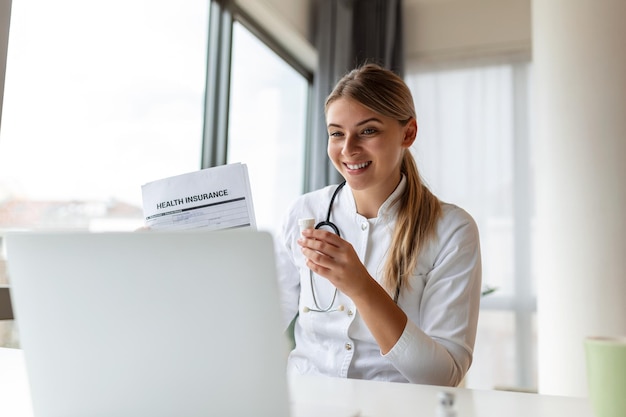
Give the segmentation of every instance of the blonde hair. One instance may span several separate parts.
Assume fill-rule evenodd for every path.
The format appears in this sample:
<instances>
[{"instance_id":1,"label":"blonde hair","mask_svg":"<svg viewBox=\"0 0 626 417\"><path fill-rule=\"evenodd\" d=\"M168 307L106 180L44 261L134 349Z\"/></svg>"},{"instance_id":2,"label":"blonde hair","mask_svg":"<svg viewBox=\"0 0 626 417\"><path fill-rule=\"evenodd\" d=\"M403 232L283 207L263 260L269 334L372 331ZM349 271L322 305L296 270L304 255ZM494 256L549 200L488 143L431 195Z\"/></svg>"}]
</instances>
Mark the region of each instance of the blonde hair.
<instances>
[{"instance_id":1,"label":"blonde hair","mask_svg":"<svg viewBox=\"0 0 626 417\"><path fill-rule=\"evenodd\" d=\"M393 203L399 205L397 218L388 255L383 270L383 285L396 301L401 289L407 287L411 276L416 267L420 251L427 241L434 236L436 225L442 211L440 201L423 182L417 168L417 165L409 149L405 149L400 169L407 181L405 192ZM415 107L410 90L401 77L391 71L374 64L366 64L349 72L338 82L326 101L325 108L326 112L331 103L340 98L347 98L357 101L364 106L379 114L395 119L403 126L416 117Z\"/></svg>"}]
</instances>

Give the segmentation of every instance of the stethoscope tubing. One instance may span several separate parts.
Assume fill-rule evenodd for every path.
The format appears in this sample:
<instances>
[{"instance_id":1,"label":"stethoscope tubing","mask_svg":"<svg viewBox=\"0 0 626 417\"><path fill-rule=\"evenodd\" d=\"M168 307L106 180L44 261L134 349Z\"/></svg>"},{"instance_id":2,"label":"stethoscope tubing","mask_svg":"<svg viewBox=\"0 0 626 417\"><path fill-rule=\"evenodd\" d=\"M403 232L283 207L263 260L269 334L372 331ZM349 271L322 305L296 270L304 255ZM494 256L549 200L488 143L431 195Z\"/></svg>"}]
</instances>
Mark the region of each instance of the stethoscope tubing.
<instances>
[{"instance_id":1,"label":"stethoscope tubing","mask_svg":"<svg viewBox=\"0 0 626 417\"><path fill-rule=\"evenodd\" d=\"M339 291L335 288L332 299L328 307L324 308L319 306L315 292L313 278L313 273L309 270L310 283L313 301L315 305L315 308L307 307L306 312L321 312L342 311L343 309L341 306L337 309L332 309ZM330 219L331 212L334 201L338 193L345 185L346 181L345 180L340 184L339 184L333 193L328 207L326 219L316 224L314 229L319 229L323 227L328 227L332 229L335 234L341 237L339 229Z\"/></svg>"},{"instance_id":2,"label":"stethoscope tubing","mask_svg":"<svg viewBox=\"0 0 626 417\"><path fill-rule=\"evenodd\" d=\"M313 301L315 305L315 308L306 307L306 312L322 312L343 311L343 306L340 306L336 309L332 309L339 291L335 288L332 299L328 307L322 308L319 306L315 292L313 278L313 273L309 270L310 283ZM332 222L330 220L331 213L335 198L338 196L338 192L345 186L346 182L345 180L339 184L333 193L328 207L326 219L317 223L314 229L319 229L323 227L328 227L332 229L335 234L341 237L338 227ZM400 286L397 285L393 300L397 305L400 291Z\"/></svg>"},{"instance_id":3,"label":"stethoscope tubing","mask_svg":"<svg viewBox=\"0 0 626 417\"><path fill-rule=\"evenodd\" d=\"M326 219L320 222L315 225L315 229L319 229L322 227L330 227L334 233L341 237L338 227L334 223L330 221L331 212L334 202L335 198L338 196L338 192L345 186L346 182L345 180L339 184L333 193L328 207Z\"/></svg>"}]
</instances>

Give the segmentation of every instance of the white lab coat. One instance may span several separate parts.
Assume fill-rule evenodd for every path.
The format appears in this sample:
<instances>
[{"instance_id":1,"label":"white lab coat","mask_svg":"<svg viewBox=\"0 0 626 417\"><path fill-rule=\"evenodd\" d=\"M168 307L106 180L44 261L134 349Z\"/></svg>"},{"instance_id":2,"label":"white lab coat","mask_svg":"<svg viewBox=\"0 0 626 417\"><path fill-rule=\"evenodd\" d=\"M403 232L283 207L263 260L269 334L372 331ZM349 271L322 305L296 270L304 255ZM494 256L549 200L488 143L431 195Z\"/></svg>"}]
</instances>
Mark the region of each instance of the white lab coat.
<instances>
[{"instance_id":1,"label":"white lab coat","mask_svg":"<svg viewBox=\"0 0 626 417\"><path fill-rule=\"evenodd\" d=\"M297 241L300 235L298 218L315 218L316 223L326 218L329 203L336 186L329 187L303 195L292 204L281 232L277 238L277 259L281 297L285 326L299 313L295 326L296 347L288 357L288 373L320 374L329 376L453 386L460 382L471 365L479 308L481 284L481 261L478 229L473 219L466 211L452 204L443 203L443 215L437 226L436 238L423 248L409 288L401 292L398 303L408 317L408 322L399 340L387 354L382 355L375 340L350 299L340 292L334 304L335 308L342 305L343 311L324 312L304 312L305 307L314 308L309 272ZM376 218L368 219L358 214L351 190L347 185L340 191L333 205L330 220L337 225L343 238L350 242L371 275L380 283L381 274L395 221L395 207L389 205L406 187L405 178L381 208ZM325 278L314 275L315 294L320 307L324 310L330 303L335 289Z\"/></svg>"}]
</instances>

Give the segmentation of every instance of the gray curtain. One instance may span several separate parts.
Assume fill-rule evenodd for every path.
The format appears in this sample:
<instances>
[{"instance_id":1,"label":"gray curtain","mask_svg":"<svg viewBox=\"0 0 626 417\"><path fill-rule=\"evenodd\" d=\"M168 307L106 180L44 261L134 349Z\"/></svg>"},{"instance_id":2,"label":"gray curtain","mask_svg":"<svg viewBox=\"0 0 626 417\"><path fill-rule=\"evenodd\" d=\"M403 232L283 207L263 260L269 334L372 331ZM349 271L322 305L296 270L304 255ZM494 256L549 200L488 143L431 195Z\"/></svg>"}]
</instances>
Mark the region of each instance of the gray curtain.
<instances>
[{"instance_id":1,"label":"gray curtain","mask_svg":"<svg viewBox=\"0 0 626 417\"><path fill-rule=\"evenodd\" d=\"M307 191L318 189L326 185L340 182L341 178L328 159L326 152L327 136L324 113L324 103L336 82L347 72L353 68L367 62L377 63L396 72L402 76L404 72L404 59L401 0L318 0L314 2L315 11L314 34L315 43L318 53L318 67L314 77L311 126L312 136L308 154L309 171Z\"/></svg>"}]
</instances>

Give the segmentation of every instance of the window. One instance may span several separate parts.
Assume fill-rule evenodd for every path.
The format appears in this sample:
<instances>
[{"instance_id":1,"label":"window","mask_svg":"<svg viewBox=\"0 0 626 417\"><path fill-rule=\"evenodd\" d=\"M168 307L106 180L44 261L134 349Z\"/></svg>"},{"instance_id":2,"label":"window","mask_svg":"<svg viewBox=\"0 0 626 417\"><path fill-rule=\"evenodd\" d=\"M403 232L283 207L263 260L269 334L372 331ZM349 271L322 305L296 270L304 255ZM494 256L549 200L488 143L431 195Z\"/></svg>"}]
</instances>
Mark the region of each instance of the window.
<instances>
[{"instance_id":1,"label":"window","mask_svg":"<svg viewBox=\"0 0 626 417\"><path fill-rule=\"evenodd\" d=\"M119 0L103 3L68 0L61 2L38 1L13 3L9 44L0 154L0 229L19 227L44 228L132 229L142 224L141 201L141 185L149 181L198 169L200 165L208 15L207 1L189 1L183 5L161 0Z\"/></svg>"},{"instance_id":2,"label":"window","mask_svg":"<svg viewBox=\"0 0 626 417\"><path fill-rule=\"evenodd\" d=\"M285 208L303 191L306 130L306 118L309 82L240 23L235 21L233 28L232 62L228 141L227 151L229 163L236 162L246 163L248 167L258 229L265 230L275 233L284 217Z\"/></svg>"},{"instance_id":3,"label":"window","mask_svg":"<svg viewBox=\"0 0 626 417\"><path fill-rule=\"evenodd\" d=\"M414 95L418 120L419 132L414 150L422 176L440 198L465 208L477 221L481 236L484 285L496 288L495 292L483 297L473 364L466 378L467 387L489 389L498 387L536 389L536 357L535 303L530 249L533 235L530 142L528 113L529 77L530 65L526 63L509 63L434 70L414 69L408 72L407 81Z\"/></svg>"}]
</instances>

